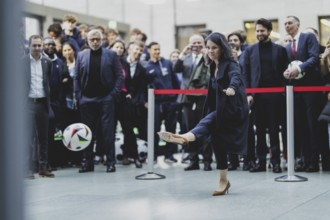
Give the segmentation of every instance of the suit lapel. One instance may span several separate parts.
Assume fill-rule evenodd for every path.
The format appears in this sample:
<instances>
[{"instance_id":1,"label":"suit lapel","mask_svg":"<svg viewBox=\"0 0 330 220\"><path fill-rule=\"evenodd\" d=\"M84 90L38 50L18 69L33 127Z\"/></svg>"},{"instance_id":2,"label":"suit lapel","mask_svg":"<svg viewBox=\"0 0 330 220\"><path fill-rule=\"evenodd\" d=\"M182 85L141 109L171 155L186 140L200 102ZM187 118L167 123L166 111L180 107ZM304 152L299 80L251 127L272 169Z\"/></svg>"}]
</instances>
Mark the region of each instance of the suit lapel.
<instances>
[{"instance_id":1,"label":"suit lapel","mask_svg":"<svg viewBox=\"0 0 330 220\"><path fill-rule=\"evenodd\" d=\"M298 61L299 52L299 50L300 52L303 44L304 46L305 37L303 33L301 33L299 37L298 44L296 48L296 58Z\"/></svg>"}]
</instances>

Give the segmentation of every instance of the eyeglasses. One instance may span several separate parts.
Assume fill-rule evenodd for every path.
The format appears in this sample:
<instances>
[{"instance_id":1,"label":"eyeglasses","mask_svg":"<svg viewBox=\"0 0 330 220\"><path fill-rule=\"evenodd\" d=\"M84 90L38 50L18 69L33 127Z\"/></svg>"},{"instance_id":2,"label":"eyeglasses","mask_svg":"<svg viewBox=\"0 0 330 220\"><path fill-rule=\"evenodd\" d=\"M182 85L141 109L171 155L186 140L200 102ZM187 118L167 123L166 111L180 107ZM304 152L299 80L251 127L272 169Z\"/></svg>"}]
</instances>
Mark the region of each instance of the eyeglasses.
<instances>
[{"instance_id":1,"label":"eyeglasses","mask_svg":"<svg viewBox=\"0 0 330 220\"><path fill-rule=\"evenodd\" d=\"M102 39L98 38L90 38L89 41L94 42L94 41L98 42Z\"/></svg>"},{"instance_id":2,"label":"eyeglasses","mask_svg":"<svg viewBox=\"0 0 330 220\"><path fill-rule=\"evenodd\" d=\"M41 47L43 45L39 44L33 44L30 46L35 47Z\"/></svg>"}]
</instances>

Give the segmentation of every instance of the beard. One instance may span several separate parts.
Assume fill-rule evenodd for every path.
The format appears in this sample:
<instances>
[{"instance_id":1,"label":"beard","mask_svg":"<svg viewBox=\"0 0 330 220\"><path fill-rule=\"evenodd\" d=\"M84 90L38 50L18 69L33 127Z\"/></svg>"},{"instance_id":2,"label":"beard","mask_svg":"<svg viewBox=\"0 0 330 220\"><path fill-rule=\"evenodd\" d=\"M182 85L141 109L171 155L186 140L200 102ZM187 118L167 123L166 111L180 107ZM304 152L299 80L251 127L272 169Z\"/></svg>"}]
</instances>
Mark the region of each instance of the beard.
<instances>
[{"instance_id":1,"label":"beard","mask_svg":"<svg viewBox=\"0 0 330 220\"><path fill-rule=\"evenodd\" d=\"M258 42L264 42L268 41L269 37L270 36L259 36L256 38L260 41Z\"/></svg>"}]
</instances>

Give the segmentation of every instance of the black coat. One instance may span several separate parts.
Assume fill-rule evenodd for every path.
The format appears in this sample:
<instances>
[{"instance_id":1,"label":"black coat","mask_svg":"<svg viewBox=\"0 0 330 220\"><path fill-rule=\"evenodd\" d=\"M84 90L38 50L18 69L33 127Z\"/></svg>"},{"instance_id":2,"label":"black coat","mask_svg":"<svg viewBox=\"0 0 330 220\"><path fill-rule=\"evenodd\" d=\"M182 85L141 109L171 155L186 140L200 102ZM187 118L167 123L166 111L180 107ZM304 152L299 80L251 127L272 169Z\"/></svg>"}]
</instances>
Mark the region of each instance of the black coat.
<instances>
[{"instance_id":1,"label":"black coat","mask_svg":"<svg viewBox=\"0 0 330 220\"><path fill-rule=\"evenodd\" d=\"M206 103L205 110L208 114L205 118L211 116L209 119L214 120L211 115L214 115L216 121L215 128L211 128L216 130L216 138L217 147L225 147L228 153L233 153L245 155L247 150L247 139L248 129L249 111L245 89L239 65L233 61L224 61L218 65L218 72L216 78L216 95L215 100L210 98L209 94L213 91L211 87L212 82L210 81ZM236 93L234 96L228 96L222 91L228 88L233 88ZM216 102L215 108L215 114L213 109L209 108Z\"/></svg>"}]
</instances>

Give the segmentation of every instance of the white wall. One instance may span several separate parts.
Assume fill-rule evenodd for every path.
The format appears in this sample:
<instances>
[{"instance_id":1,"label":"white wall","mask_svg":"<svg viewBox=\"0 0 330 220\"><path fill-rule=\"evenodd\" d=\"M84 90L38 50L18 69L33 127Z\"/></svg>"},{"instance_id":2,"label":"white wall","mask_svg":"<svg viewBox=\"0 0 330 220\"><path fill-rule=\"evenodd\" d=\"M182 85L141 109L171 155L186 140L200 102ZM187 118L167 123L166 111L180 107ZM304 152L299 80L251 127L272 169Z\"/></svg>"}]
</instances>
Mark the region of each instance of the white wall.
<instances>
[{"instance_id":1,"label":"white wall","mask_svg":"<svg viewBox=\"0 0 330 220\"><path fill-rule=\"evenodd\" d=\"M301 28L312 26L318 29L318 16L330 15L330 0L198 0L114 0L28 0L51 6L81 13L88 13L89 15L118 21L130 24L131 28L138 27L148 35L148 42L153 41L158 41L161 45L162 55L166 57L174 47L175 43L174 38L174 11L173 3L176 3L176 21L177 25L183 25L206 24L207 28L226 34L238 29L243 29L243 21L248 20L255 20L262 17L269 19L278 19L280 24L280 32L283 36L285 32L283 23L287 15L295 15L301 19ZM149 5L144 2L160 2L160 4Z\"/></svg>"}]
</instances>

